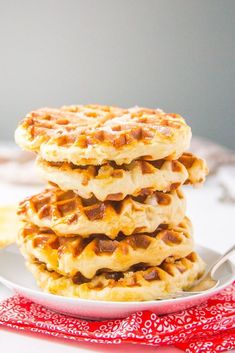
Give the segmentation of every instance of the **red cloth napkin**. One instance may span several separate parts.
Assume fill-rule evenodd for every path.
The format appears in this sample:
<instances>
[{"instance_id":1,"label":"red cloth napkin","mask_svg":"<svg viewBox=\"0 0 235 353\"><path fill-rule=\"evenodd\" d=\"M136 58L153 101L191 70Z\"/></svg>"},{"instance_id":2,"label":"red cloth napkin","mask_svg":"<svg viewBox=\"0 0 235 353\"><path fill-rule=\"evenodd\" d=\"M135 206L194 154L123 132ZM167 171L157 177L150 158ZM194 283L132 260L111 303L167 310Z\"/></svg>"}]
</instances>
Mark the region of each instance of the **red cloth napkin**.
<instances>
[{"instance_id":1,"label":"red cloth napkin","mask_svg":"<svg viewBox=\"0 0 235 353\"><path fill-rule=\"evenodd\" d=\"M188 309L174 314L159 316L152 312L147 311L135 313L124 319L113 320L98 322L82 320L53 312L48 309L25 298L18 296L14 296L4 301L0 305L0 325L17 330L75 341L81 341L99 343L112 343L119 344L123 342L144 344L158 346L173 345L189 353L207 353L222 352L235 348L235 281L234 284L228 287L199 306Z\"/></svg>"}]
</instances>

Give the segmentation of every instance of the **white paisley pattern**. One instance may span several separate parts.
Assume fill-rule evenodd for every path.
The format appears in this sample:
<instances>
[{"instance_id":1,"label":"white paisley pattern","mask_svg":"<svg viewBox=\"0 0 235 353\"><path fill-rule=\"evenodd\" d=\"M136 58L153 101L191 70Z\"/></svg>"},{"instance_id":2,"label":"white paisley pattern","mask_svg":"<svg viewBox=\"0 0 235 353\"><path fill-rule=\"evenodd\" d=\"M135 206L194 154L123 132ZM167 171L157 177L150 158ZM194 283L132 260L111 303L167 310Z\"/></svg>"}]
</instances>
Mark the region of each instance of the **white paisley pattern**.
<instances>
[{"instance_id":1,"label":"white paisley pattern","mask_svg":"<svg viewBox=\"0 0 235 353\"><path fill-rule=\"evenodd\" d=\"M119 344L123 342L145 344L157 346L172 345L182 349L187 353L213 353L226 351L235 348L235 281L234 284L224 290L208 300L200 306L181 311L177 313L169 315L158 316L154 313L148 311L135 313L124 319L94 322L71 317L56 313L23 297L18 296L14 296L4 301L0 305L0 326L28 332L75 341L81 341L107 344L112 343Z\"/></svg>"}]
</instances>

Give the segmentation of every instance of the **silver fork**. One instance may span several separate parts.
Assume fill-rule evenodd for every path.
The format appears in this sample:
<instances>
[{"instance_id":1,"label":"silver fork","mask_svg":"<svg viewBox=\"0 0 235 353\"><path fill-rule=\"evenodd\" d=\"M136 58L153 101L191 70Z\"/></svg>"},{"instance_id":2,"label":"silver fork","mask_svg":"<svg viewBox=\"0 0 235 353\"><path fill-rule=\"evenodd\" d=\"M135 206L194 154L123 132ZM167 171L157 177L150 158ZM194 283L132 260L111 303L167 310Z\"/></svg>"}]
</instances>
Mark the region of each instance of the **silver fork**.
<instances>
[{"instance_id":1,"label":"silver fork","mask_svg":"<svg viewBox=\"0 0 235 353\"><path fill-rule=\"evenodd\" d=\"M226 251L226 253L219 257L213 265L211 265L204 275L198 280L194 282L192 286L185 291L179 291L175 293L173 293L168 296L163 298L164 299L169 299L182 297L186 297L193 294L199 294L214 288L218 286L220 282L220 280L218 280L214 279L214 275L217 270L227 261L232 254L235 254L235 245L234 245Z\"/></svg>"}]
</instances>

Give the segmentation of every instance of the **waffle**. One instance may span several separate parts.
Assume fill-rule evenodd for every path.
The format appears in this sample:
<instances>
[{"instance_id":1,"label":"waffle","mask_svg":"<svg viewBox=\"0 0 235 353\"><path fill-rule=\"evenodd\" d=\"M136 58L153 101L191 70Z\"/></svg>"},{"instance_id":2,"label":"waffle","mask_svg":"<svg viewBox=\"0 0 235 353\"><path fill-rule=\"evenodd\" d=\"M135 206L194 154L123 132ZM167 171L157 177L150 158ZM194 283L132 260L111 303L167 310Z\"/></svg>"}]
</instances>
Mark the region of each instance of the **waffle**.
<instances>
[{"instance_id":1,"label":"waffle","mask_svg":"<svg viewBox=\"0 0 235 353\"><path fill-rule=\"evenodd\" d=\"M100 165L110 161L115 161L117 165L128 164L133 160L142 157L146 160L156 160L168 157L168 159L177 159L189 146L191 135L191 129L180 115L166 113L159 109L155 110L137 107L128 109L124 109L113 107L94 105L89 105L83 106L70 106L59 109L55 109L45 108L33 111L26 116L22 121L16 131L15 138L17 143L24 149L40 153L41 157L47 161L56 162L70 162L76 165Z\"/></svg>"},{"instance_id":2,"label":"waffle","mask_svg":"<svg viewBox=\"0 0 235 353\"><path fill-rule=\"evenodd\" d=\"M187 256L193 249L192 226L189 219L185 218L179 225L172 228L165 226L160 227L153 233L131 235L127 237L120 234L114 241L105 236L92 236L86 239L79 236L71 238L58 237L54 232L48 229L41 229L31 224L23 224L19 234L19 246L24 256L30 259L35 258L41 262L45 263L49 270L53 270L64 275L74 276L78 271L86 278L93 278L97 272L103 269L116 272L128 270L131 266L142 263L152 266L160 265L166 258L177 259Z\"/></svg>"},{"instance_id":3,"label":"waffle","mask_svg":"<svg viewBox=\"0 0 235 353\"><path fill-rule=\"evenodd\" d=\"M193 185L197 184L204 183L205 179L209 172L206 162L204 159L199 158L193 154L189 152L184 152L181 157L177 160L186 168L188 173L188 177L186 181L185 180L185 184L193 184Z\"/></svg>"},{"instance_id":4,"label":"waffle","mask_svg":"<svg viewBox=\"0 0 235 353\"><path fill-rule=\"evenodd\" d=\"M70 237L76 235L87 237L92 234L104 234L113 239L121 232L127 235L146 232L150 233L156 230L160 224L178 225L183 219L185 214L185 198L181 190L178 189L169 193L155 192L150 195L135 197L127 196L123 201L107 201L101 202L94 198L87 200L83 199L72 191L63 191L57 188L51 188L44 191L21 202L18 211L21 220L27 221L41 227L46 227L51 229L57 234Z\"/></svg>"},{"instance_id":5,"label":"waffle","mask_svg":"<svg viewBox=\"0 0 235 353\"><path fill-rule=\"evenodd\" d=\"M182 259L176 260L171 263L165 262L157 267L153 267L139 266L127 272L103 272L89 280L78 274L72 277L68 277L61 275L54 271L48 271L46 265L35 260L27 263L27 266L34 276L39 287L45 291L50 293L68 297L75 297L92 300L113 301L141 301L161 299L180 290L186 289L203 274L205 267L203 260L194 252Z\"/></svg>"},{"instance_id":6,"label":"waffle","mask_svg":"<svg viewBox=\"0 0 235 353\"><path fill-rule=\"evenodd\" d=\"M166 160L150 161L139 160L133 161L128 165L117 166L115 163L110 162L101 166L96 166L78 167L71 163L59 162L48 162L39 157L37 160L37 166L42 178L58 186L63 190L72 190L78 194L83 198L87 199L93 196L102 201L109 200L122 200L128 195L138 196L147 191L151 192L156 190L165 192L173 190L179 187L183 184L199 184L204 182L208 171L205 161L197 157L190 153L185 153L180 157L180 161L174 160L170 161Z\"/></svg>"},{"instance_id":7,"label":"waffle","mask_svg":"<svg viewBox=\"0 0 235 353\"><path fill-rule=\"evenodd\" d=\"M0 248L3 248L13 243L17 240L18 226L18 220L16 216L17 205L9 205L7 206L1 206L0 209Z\"/></svg>"}]
</instances>

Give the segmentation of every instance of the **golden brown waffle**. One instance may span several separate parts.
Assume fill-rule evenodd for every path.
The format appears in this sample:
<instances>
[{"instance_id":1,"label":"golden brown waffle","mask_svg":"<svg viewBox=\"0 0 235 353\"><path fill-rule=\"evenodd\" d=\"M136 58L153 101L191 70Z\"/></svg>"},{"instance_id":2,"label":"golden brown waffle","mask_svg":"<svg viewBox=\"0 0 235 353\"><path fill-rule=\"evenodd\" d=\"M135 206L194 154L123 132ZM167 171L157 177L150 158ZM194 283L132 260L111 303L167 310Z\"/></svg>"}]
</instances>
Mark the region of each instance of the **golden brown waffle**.
<instances>
[{"instance_id":1,"label":"golden brown waffle","mask_svg":"<svg viewBox=\"0 0 235 353\"><path fill-rule=\"evenodd\" d=\"M90 105L83 106L71 106L58 109L43 108L30 113L22 121L16 131L15 137L18 144L24 149L40 153L43 159L54 162L70 162L77 165L101 165L111 160L119 164L129 163L133 160L142 157L146 160L156 160L167 157L170 159L177 159L189 146L191 135L191 129L180 115L175 114L165 113L161 110L156 110L136 107L127 109L106 106Z\"/></svg>"},{"instance_id":2,"label":"golden brown waffle","mask_svg":"<svg viewBox=\"0 0 235 353\"><path fill-rule=\"evenodd\" d=\"M135 197L127 196L123 201L106 201L102 202L95 199L84 200L72 191L63 191L57 188L51 188L44 191L21 202L18 211L21 220L27 221L41 227L46 227L51 229L56 233L65 236L81 235L83 237L87 237L92 234L104 234L113 239L122 231L126 236L135 233L151 232L155 231L160 224L178 225L183 219L185 214L185 199L182 191L178 189L169 193L155 192L150 195Z\"/></svg>"},{"instance_id":3,"label":"golden brown waffle","mask_svg":"<svg viewBox=\"0 0 235 353\"><path fill-rule=\"evenodd\" d=\"M99 200L103 201L108 200L122 200L128 195L137 196L142 194L147 191L152 192L156 190L165 192L173 190L185 183L190 184L196 184L203 183L208 172L208 169L204 160L197 157L190 153L184 153L178 161L174 160L170 161L166 160L150 161L139 160L133 161L128 165L117 166L115 163L110 162L101 166L95 166L79 167L69 163L61 162L49 162L39 158L37 160L37 165L42 178L58 186L63 190L72 190L85 199L95 196Z\"/></svg>"},{"instance_id":4,"label":"golden brown waffle","mask_svg":"<svg viewBox=\"0 0 235 353\"><path fill-rule=\"evenodd\" d=\"M75 297L92 300L113 301L141 301L161 299L180 290L186 289L203 274L205 267L203 260L197 254L193 252L183 259L177 260L171 263L165 262L160 266L156 267L151 267L139 266L131 271L123 272L104 272L94 277L90 280L85 279L80 273L72 277L66 277L53 271L48 271L45 264L35 261L28 262L27 265L29 269L33 274L39 287L47 292L68 297Z\"/></svg>"},{"instance_id":5,"label":"golden brown waffle","mask_svg":"<svg viewBox=\"0 0 235 353\"><path fill-rule=\"evenodd\" d=\"M35 258L41 262L45 263L49 270L54 270L64 275L72 276L79 272L88 279L94 277L96 273L104 268L111 271L126 271L132 266L141 263L151 266L156 266L161 264L166 258L177 259L187 256L193 249L192 226L189 219L185 218L179 225L169 229L168 226L161 226L153 233L131 235L127 237L121 234L114 240L109 239L107 236L95 235L85 239L79 236L71 238L58 237L54 232L46 228L42 229L29 223L23 224L19 234L19 245L22 253L28 259Z\"/></svg>"},{"instance_id":6,"label":"golden brown waffle","mask_svg":"<svg viewBox=\"0 0 235 353\"><path fill-rule=\"evenodd\" d=\"M208 175L209 171L205 160L200 158L189 152L184 152L182 155L178 160L181 164L182 163L187 170L188 174L188 177L184 184L199 184L204 182L207 175Z\"/></svg>"}]
</instances>

